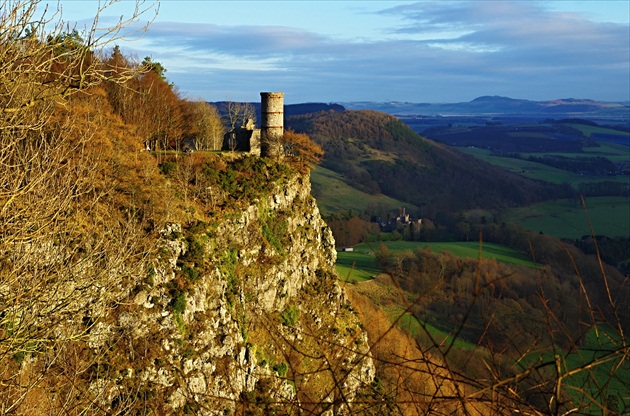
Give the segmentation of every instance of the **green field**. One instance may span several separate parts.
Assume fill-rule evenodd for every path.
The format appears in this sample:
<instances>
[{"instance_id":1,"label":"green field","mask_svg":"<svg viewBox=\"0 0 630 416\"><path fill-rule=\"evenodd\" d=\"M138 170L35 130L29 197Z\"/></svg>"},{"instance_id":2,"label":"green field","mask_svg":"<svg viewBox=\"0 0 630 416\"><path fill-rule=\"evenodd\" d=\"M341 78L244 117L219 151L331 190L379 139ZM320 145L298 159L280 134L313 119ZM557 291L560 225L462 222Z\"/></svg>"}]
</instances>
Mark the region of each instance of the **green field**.
<instances>
[{"instance_id":1,"label":"green field","mask_svg":"<svg viewBox=\"0 0 630 416\"><path fill-rule=\"evenodd\" d=\"M607 182L617 182L628 183L630 179L626 176L581 176L571 172L549 166L544 164L526 160L493 155L490 150L478 148L457 148L462 152L476 157L487 162L529 178L548 182L556 184L571 184L576 190L580 183ZM585 153L573 154L575 153L539 153L533 154L523 153L522 156L526 157L530 155L538 156L545 155L564 156L570 158L603 156L614 162L620 162L627 161L629 157L627 146L618 145L610 143L606 143L598 148L589 148L585 149Z\"/></svg>"},{"instance_id":2,"label":"green field","mask_svg":"<svg viewBox=\"0 0 630 416\"><path fill-rule=\"evenodd\" d=\"M594 157L603 157L608 159L613 162L628 162L630 158L630 147L614 143L604 142L598 142L598 147L584 147L583 152L577 153L571 153L565 152L561 153L557 152L533 153L521 153L522 157L547 155L550 156L559 156L573 159L577 158Z\"/></svg>"},{"instance_id":3,"label":"green field","mask_svg":"<svg viewBox=\"0 0 630 416\"><path fill-rule=\"evenodd\" d=\"M381 271L376 262L375 256L372 254L368 254L368 250L356 251L350 252L338 252L337 256L336 269L341 280L353 283L368 280L381 273Z\"/></svg>"},{"instance_id":4,"label":"green field","mask_svg":"<svg viewBox=\"0 0 630 416\"><path fill-rule=\"evenodd\" d=\"M539 163L525 160L493 155L490 150L475 148L458 148L458 150L476 157L484 161L508 170L533 179L545 181L557 184L568 183L575 180L576 174Z\"/></svg>"},{"instance_id":5,"label":"green field","mask_svg":"<svg viewBox=\"0 0 630 416\"><path fill-rule=\"evenodd\" d=\"M424 242L402 241L385 241L387 242L364 243L358 245L354 247L354 253L337 253L342 257L347 254L365 254L373 252L382 244L386 245L392 252L400 252L419 249L430 248L433 253L448 252L459 257L475 259L479 257L479 242L474 241L464 242ZM495 260L502 263L522 265L534 267L534 265L529 258L524 255L502 245L489 243L483 243L481 249L482 259Z\"/></svg>"},{"instance_id":6,"label":"green field","mask_svg":"<svg viewBox=\"0 0 630 416\"><path fill-rule=\"evenodd\" d=\"M533 205L527 207L513 208L506 213L505 221L522 225L529 229L562 238L575 239L591 234L588 223L587 216L578 200L561 199ZM595 235L604 235L610 237L628 237L630 233L630 199L622 197L595 197L585 199L586 211L592 224Z\"/></svg>"},{"instance_id":7,"label":"green field","mask_svg":"<svg viewBox=\"0 0 630 416\"><path fill-rule=\"evenodd\" d=\"M597 397L600 404L609 401L611 396L615 396L618 406L617 410L630 409L630 363L626 360L622 361L622 354L609 354L613 351L618 351L624 344L618 332L606 326L598 326L597 331L593 328L588 332L582 347L577 352L569 353L564 357L565 363L565 371L569 371L601 359L602 363L586 371L582 371L569 377L567 381L569 394L578 402L585 400L582 390L586 391L591 397ZM602 414L598 406L592 405L589 410L589 414ZM597 396L603 387L603 398Z\"/></svg>"},{"instance_id":8,"label":"green field","mask_svg":"<svg viewBox=\"0 0 630 416\"><path fill-rule=\"evenodd\" d=\"M423 323L419 321L410 313L406 313L400 308L389 307L385 309L392 321L398 319L398 326L405 331L412 335L415 339L420 341L426 348L434 345L438 346L444 351L452 345L457 349L467 351L474 350L478 348L475 344L471 343L459 338L455 338L450 334L435 327L427 323Z\"/></svg>"},{"instance_id":9,"label":"green field","mask_svg":"<svg viewBox=\"0 0 630 416\"><path fill-rule=\"evenodd\" d=\"M448 252L459 257L477 259L479 255L479 242L421 242L399 241L386 241L388 242L363 243L354 247L352 252L338 252L337 257L336 267L341 280L349 282L358 282L370 279L381 272L376 262L374 253L382 243L393 252L401 252L419 249L430 248L433 253ZM499 244L484 243L481 249L482 259L493 260L502 263L535 267L534 263L526 256Z\"/></svg>"},{"instance_id":10,"label":"green field","mask_svg":"<svg viewBox=\"0 0 630 416\"><path fill-rule=\"evenodd\" d=\"M320 211L325 215L337 212L347 212L352 211L357 212L383 210L386 211L396 211L402 206L407 206L409 210L415 207L384 195L371 195L360 191L347 184L342 176L332 171L317 165L311 172L311 182L313 194L316 198Z\"/></svg>"},{"instance_id":11,"label":"green field","mask_svg":"<svg viewBox=\"0 0 630 416\"><path fill-rule=\"evenodd\" d=\"M569 126L581 131L585 136L590 137L594 133L600 133L604 134L617 135L626 137L630 136L630 133L603 127L587 125L588 124L579 124L573 123Z\"/></svg>"}]
</instances>

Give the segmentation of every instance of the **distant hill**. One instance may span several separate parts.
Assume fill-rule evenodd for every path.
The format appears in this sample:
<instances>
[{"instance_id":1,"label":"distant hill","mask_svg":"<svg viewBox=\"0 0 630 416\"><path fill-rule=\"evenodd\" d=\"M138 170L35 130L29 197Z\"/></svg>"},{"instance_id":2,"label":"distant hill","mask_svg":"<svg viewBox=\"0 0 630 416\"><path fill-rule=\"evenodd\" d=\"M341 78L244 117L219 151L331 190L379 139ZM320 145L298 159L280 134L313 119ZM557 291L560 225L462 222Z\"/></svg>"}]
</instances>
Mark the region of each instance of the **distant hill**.
<instances>
[{"instance_id":1,"label":"distant hill","mask_svg":"<svg viewBox=\"0 0 630 416\"><path fill-rule=\"evenodd\" d=\"M285 116L292 116L319 112L324 111L344 111L345 109L342 105L331 103L332 104L322 103L300 103L298 104L288 104L284 106ZM221 115L225 115L228 102L226 101L221 101L217 102L208 102L216 107ZM261 118L261 106L260 102L252 102L247 104L249 104L253 106L256 112L256 119L258 125Z\"/></svg>"},{"instance_id":2,"label":"distant hill","mask_svg":"<svg viewBox=\"0 0 630 416\"><path fill-rule=\"evenodd\" d=\"M354 188L372 195L384 195L420 208L423 215L432 216L439 212L451 212L475 208L496 208L529 204L554 197L560 197L567 192L563 187L530 180L459 152L455 149L421 137L395 117L381 112L364 110L358 111L347 110L343 112L323 112L287 117L286 126L300 132L308 133L327 152L322 166L343 176ZM319 191L319 198L327 198L324 189ZM361 207L347 207L357 210Z\"/></svg>"},{"instance_id":3,"label":"distant hill","mask_svg":"<svg viewBox=\"0 0 630 416\"><path fill-rule=\"evenodd\" d=\"M556 116L561 117L613 117L625 119L630 118L630 103L606 102L584 99L577 99L571 98L543 101L534 101L497 96L481 96L469 102L455 103L421 103L399 102L348 102L340 103L347 109L359 110L366 109L380 111L396 115L496 115L542 117Z\"/></svg>"},{"instance_id":4,"label":"distant hill","mask_svg":"<svg viewBox=\"0 0 630 416\"><path fill-rule=\"evenodd\" d=\"M345 109L342 105L336 104L314 103L302 103L300 104L291 104L285 105L285 116L290 116L306 114L319 112L324 111L344 111Z\"/></svg>"}]
</instances>

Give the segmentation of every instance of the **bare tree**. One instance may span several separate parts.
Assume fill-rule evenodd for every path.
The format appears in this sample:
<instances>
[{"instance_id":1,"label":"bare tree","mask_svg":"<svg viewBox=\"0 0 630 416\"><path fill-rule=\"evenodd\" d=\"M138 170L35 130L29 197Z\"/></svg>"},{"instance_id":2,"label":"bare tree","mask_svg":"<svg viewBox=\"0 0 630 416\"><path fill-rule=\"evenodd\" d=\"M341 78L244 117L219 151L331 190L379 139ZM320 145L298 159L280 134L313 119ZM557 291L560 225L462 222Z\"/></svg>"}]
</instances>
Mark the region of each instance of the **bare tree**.
<instances>
[{"instance_id":1,"label":"bare tree","mask_svg":"<svg viewBox=\"0 0 630 416\"><path fill-rule=\"evenodd\" d=\"M233 130L238 127L245 125L248 120L256 121L256 114L254 106L250 103L228 101L226 104L225 119L225 123L227 126L228 130Z\"/></svg>"},{"instance_id":2,"label":"bare tree","mask_svg":"<svg viewBox=\"0 0 630 416\"><path fill-rule=\"evenodd\" d=\"M106 79L112 81L112 71L106 66L99 64L98 58L107 46L123 38L145 32L148 24L130 32L128 30L139 17L152 7L141 1L136 2L134 10L130 18L121 18L115 25L108 27L98 26L100 14L119 1L113 0L104 2L97 13L90 28L80 31L63 20L59 9L49 14L47 6L40 15L37 14L42 6L39 1L12 1L4 0L1 7L3 11L0 24L0 58L4 80L13 82L2 82L3 113L14 114L19 117L20 112L41 103L49 103L101 83Z\"/></svg>"},{"instance_id":3,"label":"bare tree","mask_svg":"<svg viewBox=\"0 0 630 416\"><path fill-rule=\"evenodd\" d=\"M48 11L39 1L2 1L0 8L0 367L0 413L28 413L33 403L41 401L43 408L68 410L71 402L83 409L94 405L95 396L81 389L76 379L91 364L87 354L79 354L75 347L112 301L124 291L112 271L122 272L131 277L140 275L137 261L131 261L138 251L134 222L114 221L98 202L107 197L107 186L98 175L102 160L91 142L90 130L79 127L72 110L63 106L72 97L89 92L107 78L114 82L124 82L131 74L123 71L117 78L99 57L104 47L119 39L150 6L138 1L129 19L121 18L114 26L99 28L99 16L115 2L106 2L101 5L90 28L80 32L62 20L60 10ZM80 356L71 374L60 370L71 358ZM42 381L52 370L65 374L55 383ZM87 123L94 123L92 113L83 115Z\"/></svg>"},{"instance_id":4,"label":"bare tree","mask_svg":"<svg viewBox=\"0 0 630 416\"><path fill-rule=\"evenodd\" d=\"M197 150L203 149L220 150L225 130L218 111L216 107L202 100L192 101L193 113L193 118L195 137L195 145Z\"/></svg>"}]
</instances>

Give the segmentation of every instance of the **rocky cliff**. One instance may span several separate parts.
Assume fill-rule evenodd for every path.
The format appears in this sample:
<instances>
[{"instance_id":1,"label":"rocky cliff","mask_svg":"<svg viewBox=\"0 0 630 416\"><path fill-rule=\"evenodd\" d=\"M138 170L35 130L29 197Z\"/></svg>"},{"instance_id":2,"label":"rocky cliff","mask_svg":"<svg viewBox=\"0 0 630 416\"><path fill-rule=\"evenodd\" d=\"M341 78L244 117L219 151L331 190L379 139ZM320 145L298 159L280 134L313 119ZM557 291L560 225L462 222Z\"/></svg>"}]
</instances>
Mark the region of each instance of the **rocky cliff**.
<instances>
[{"instance_id":1,"label":"rocky cliff","mask_svg":"<svg viewBox=\"0 0 630 416\"><path fill-rule=\"evenodd\" d=\"M89 333L89 348L107 370L90 382L89 390L106 413L149 406L157 413L231 414L255 409L264 412L282 409L286 413L297 413L298 409L339 414L348 413L355 396L375 377L366 337L343 291L337 283L334 270L335 252L332 234L320 216L306 176L295 175L276 186L273 192L244 204L242 210L220 219L188 225L169 223L161 232L159 256L154 260L146 278L130 295L128 303L92 326Z\"/></svg>"}]
</instances>

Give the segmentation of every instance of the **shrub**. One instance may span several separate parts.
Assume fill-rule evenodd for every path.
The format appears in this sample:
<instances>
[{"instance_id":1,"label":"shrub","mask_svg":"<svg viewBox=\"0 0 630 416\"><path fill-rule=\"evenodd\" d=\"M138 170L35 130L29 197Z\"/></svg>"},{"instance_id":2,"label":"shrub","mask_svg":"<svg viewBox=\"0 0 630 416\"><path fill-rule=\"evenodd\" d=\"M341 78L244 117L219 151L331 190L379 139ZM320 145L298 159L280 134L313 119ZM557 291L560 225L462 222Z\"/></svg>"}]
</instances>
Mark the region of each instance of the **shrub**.
<instances>
[{"instance_id":1,"label":"shrub","mask_svg":"<svg viewBox=\"0 0 630 416\"><path fill-rule=\"evenodd\" d=\"M164 162L159 165L158 165L160 172L164 175L168 175L173 172L174 172L177 167L176 163L169 161Z\"/></svg>"},{"instance_id":2,"label":"shrub","mask_svg":"<svg viewBox=\"0 0 630 416\"><path fill-rule=\"evenodd\" d=\"M183 314L185 310L186 302L185 292L181 291L175 291L174 296L171 302L173 309L174 312L181 314Z\"/></svg>"},{"instance_id":3,"label":"shrub","mask_svg":"<svg viewBox=\"0 0 630 416\"><path fill-rule=\"evenodd\" d=\"M199 278L199 274L195 267L184 264L181 268L182 272L187 279L191 281L197 281Z\"/></svg>"},{"instance_id":4,"label":"shrub","mask_svg":"<svg viewBox=\"0 0 630 416\"><path fill-rule=\"evenodd\" d=\"M281 316L283 325L288 326L292 326L296 324L299 316L299 310L297 306L289 306L282 312Z\"/></svg>"},{"instance_id":5,"label":"shrub","mask_svg":"<svg viewBox=\"0 0 630 416\"><path fill-rule=\"evenodd\" d=\"M280 377L285 377L288 371L288 366L286 362L282 362L273 366L272 369L276 372L277 372Z\"/></svg>"}]
</instances>

